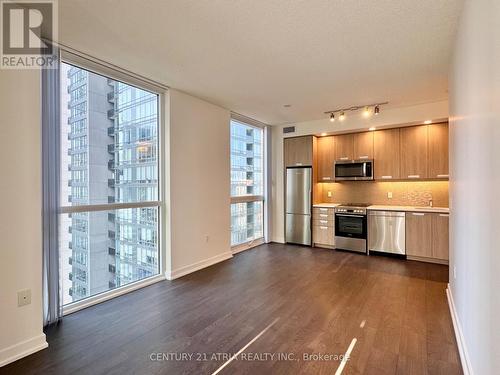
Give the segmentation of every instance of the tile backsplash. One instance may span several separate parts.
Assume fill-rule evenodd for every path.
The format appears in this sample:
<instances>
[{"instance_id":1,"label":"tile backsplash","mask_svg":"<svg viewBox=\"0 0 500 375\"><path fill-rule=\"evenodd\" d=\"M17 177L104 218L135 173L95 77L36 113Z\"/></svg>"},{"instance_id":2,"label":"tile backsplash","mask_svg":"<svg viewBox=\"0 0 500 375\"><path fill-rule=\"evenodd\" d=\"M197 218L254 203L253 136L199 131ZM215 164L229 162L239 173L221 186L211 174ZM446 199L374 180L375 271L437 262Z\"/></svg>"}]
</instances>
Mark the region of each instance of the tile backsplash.
<instances>
[{"instance_id":1,"label":"tile backsplash","mask_svg":"<svg viewBox=\"0 0 500 375\"><path fill-rule=\"evenodd\" d=\"M369 182L355 181L357 182L325 183L319 183L316 190L318 195L315 200L324 203L330 202L343 203L367 203L385 205L428 206L431 198L433 201L433 205L437 207L448 207L448 181L413 181ZM388 198L388 192L392 192L392 198ZM332 196L328 197L329 190Z\"/></svg>"}]
</instances>

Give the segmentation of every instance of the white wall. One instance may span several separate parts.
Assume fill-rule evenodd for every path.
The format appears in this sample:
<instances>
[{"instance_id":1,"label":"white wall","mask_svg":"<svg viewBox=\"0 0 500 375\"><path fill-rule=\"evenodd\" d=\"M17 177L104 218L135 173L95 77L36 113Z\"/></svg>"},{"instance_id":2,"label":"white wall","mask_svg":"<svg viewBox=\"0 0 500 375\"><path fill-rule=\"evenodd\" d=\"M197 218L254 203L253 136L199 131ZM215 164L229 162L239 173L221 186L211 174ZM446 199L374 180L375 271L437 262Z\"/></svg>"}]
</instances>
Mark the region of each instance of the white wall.
<instances>
[{"instance_id":1,"label":"white wall","mask_svg":"<svg viewBox=\"0 0 500 375\"><path fill-rule=\"evenodd\" d=\"M1 205L0 216L0 366L9 361L30 353L46 346L45 336L42 331L42 278L41 199L42 195L41 186L40 81L39 72L33 71L0 70L0 159L1 163L0 192ZM22 289L31 289L32 304L17 308L17 291Z\"/></svg>"},{"instance_id":2,"label":"white wall","mask_svg":"<svg viewBox=\"0 0 500 375\"><path fill-rule=\"evenodd\" d=\"M211 264L232 257L230 243L230 113L224 109L176 90L169 90L170 102L169 114L170 162L170 194L171 246L170 250L171 272L167 277L174 278Z\"/></svg>"},{"instance_id":3,"label":"white wall","mask_svg":"<svg viewBox=\"0 0 500 375\"><path fill-rule=\"evenodd\" d=\"M285 136L297 136L313 134L319 135L324 132L329 133L338 133L359 130L367 130L371 127L382 128L397 125L410 125L420 123L426 120L440 120L448 118L448 101L441 101L439 102L429 103L410 106L386 109L382 106L380 115L367 118L362 118L361 111L349 113L346 113L346 118L342 122L337 119L334 123L330 122L326 114L325 119L319 120L296 123L273 127L272 140L272 163L273 167L272 176L272 231L271 240L275 242L284 242L284 196L283 188L284 184L283 177L283 140L284 136L282 130L284 126L295 126L296 130L295 133L290 133Z\"/></svg>"},{"instance_id":4,"label":"white wall","mask_svg":"<svg viewBox=\"0 0 500 375\"><path fill-rule=\"evenodd\" d=\"M451 210L450 221L450 287L468 361L465 365L476 374L500 374L500 259L500 202L499 198L500 186L500 54L500 3L496 0L466 0L459 27L450 79L450 206Z\"/></svg>"}]
</instances>

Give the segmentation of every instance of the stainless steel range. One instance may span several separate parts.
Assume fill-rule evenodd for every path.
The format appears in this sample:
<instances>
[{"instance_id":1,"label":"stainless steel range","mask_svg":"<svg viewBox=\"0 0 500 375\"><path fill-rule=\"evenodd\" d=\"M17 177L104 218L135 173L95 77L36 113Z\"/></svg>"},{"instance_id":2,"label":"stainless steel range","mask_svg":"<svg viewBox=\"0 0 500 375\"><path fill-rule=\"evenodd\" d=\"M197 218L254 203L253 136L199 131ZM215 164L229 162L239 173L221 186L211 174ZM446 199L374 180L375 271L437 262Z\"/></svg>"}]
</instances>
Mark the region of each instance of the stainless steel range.
<instances>
[{"instance_id":1,"label":"stainless steel range","mask_svg":"<svg viewBox=\"0 0 500 375\"><path fill-rule=\"evenodd\" d=\"M348 203L340 205L335 208L335 245L337 249L348 250L367 254L367 208L371 204L363 203Z\"/></svg>"}]
</instances>

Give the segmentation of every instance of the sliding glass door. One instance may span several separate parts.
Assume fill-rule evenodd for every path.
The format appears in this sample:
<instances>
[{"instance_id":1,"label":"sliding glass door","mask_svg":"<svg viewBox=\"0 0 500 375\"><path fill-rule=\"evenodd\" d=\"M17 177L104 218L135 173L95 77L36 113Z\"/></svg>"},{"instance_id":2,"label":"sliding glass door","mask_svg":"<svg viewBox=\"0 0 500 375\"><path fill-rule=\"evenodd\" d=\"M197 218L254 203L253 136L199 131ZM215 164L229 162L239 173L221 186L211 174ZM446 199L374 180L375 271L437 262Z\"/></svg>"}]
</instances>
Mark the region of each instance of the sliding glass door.
<instances>
[{"instance_id":1,"label":"sliding glass door","mask_svg":"<svg viewBox=\"0 0 500 375\"><path fill-rule=\"evenodd\" d=\"M61 208L59 240L63 303L65 305L159 274L160 269L159 242L160 209L159 182L159 139L158 135L159 117L159 95L155 93L95 73L78 66L62 63L60 80L61 106L61 138L60 192Z\"/></svg>"},{"instance_id":2,"label":"sliding glass door","mask_svg":"<svg viewBox=\"0 0 500 375\"><path fill-rule=\"evenodd\" d=\"M232 119L230 124L231 132L231 243L233 247L245 244L250 245L263 238L264 198L264 129Z\"/></svg>"}]
</instances>

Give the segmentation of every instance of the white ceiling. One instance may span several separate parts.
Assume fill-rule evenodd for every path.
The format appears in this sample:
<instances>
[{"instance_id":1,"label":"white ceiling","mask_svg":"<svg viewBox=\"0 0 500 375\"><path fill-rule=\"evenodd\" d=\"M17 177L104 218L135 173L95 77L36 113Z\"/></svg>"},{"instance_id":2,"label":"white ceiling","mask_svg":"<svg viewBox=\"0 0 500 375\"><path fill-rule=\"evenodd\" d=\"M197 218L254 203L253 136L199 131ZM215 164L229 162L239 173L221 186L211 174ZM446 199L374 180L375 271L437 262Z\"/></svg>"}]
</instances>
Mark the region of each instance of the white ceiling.
<instances>
[{"instance_id":1,"label":"white ceiling","mask_svg":"<svg viewBox=\"0 0 500 375\"><path fill-rule=\"evenodd\" d=\"M324 118L323 111L341 107L388 100L393 107L447 99L447 79L453 41L463 0L213 0L59 0L59 39L63 44L225 107L267 123L274 124ZM284 108L283 104L291 104L292 108Z\"/></svg>"}]
</instances>

